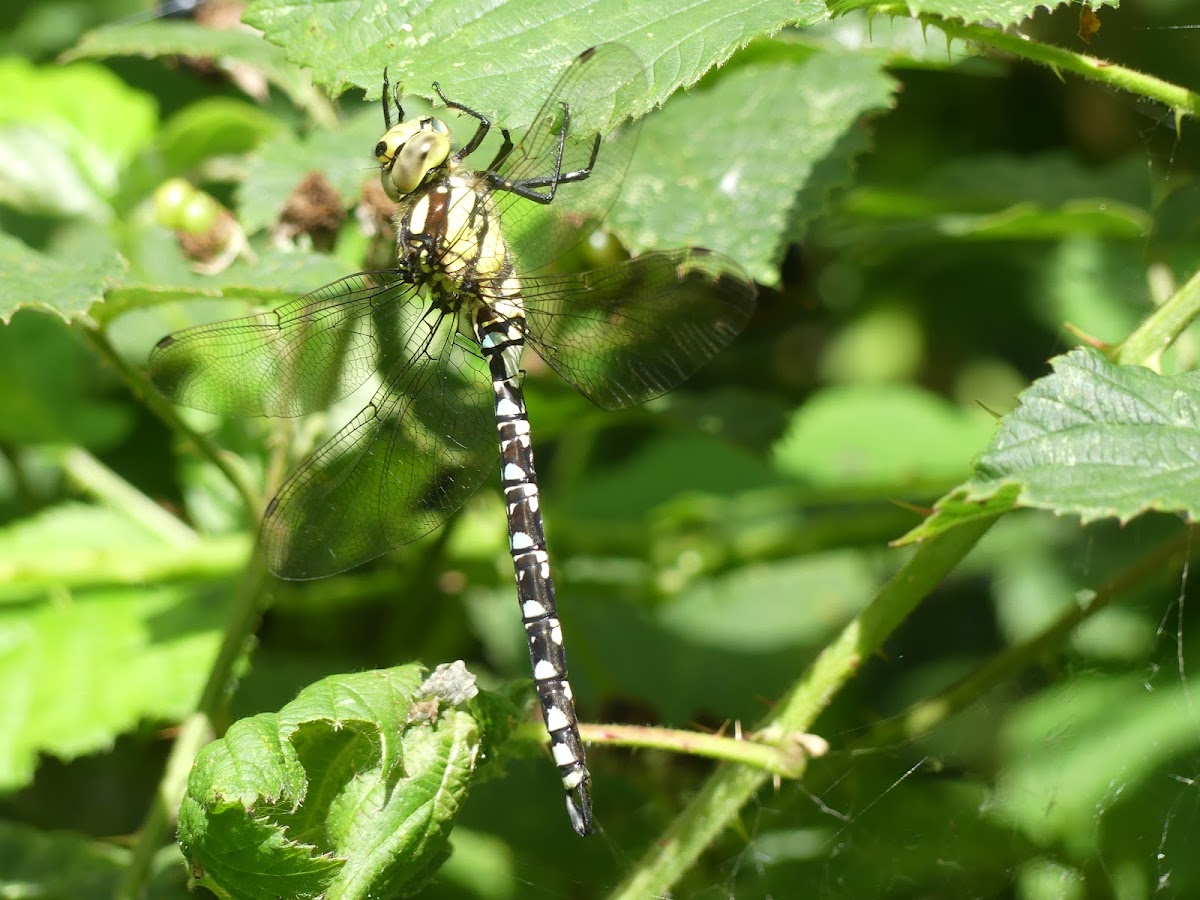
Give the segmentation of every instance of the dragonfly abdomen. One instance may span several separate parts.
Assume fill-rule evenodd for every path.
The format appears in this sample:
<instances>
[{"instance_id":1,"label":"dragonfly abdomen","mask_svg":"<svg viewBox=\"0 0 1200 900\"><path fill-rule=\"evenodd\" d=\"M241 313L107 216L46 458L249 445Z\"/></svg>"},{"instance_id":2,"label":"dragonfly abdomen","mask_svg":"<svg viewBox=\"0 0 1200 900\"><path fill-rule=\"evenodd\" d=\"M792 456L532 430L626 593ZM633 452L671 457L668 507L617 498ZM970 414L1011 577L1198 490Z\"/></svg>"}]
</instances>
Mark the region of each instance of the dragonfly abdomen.
<instances>
[{"instance_id":1,"label":"dragonfly abdomen","mask_svg":"<svg viewBox=\"0 0 1200 900\"><path fill-rule=\"evenodd\" d=\"M492 381L501 459L501 473L518 597L540 706L549 737L551 753L563 781L568 812L574 829L583 836L593 831L589 786L590 780L568 677L562 634L547 551L527 414L521 386L520 356L524 345L525 326L515 291L492 306L480 306L474 319L475 334L488 365Z\"/></svg>"}]
</instances>

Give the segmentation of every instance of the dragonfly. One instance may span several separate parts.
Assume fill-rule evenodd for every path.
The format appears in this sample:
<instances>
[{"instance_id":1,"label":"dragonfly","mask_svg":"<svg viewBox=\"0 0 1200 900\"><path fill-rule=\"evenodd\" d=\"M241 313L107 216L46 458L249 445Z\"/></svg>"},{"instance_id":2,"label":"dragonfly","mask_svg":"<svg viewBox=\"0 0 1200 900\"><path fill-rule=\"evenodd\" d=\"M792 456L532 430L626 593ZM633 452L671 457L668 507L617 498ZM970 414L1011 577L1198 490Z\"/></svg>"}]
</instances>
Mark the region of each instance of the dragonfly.
<instances>
[{"instance_id":1,"label":"dragonfly","mask_svg":"<svg viewBox=\"0 0 1200 900\"><path fill-rule=\"evenodd\" d=\"M642 403L677 386L732 341L752 317L755 286L735 262L701 248L648 252L618 264L577 274L549 266L585 239L612 207L632 153L638 122L627 117L647 77L636 56L621 44L604 44L585 50L563 71L531 123L515 142L507 127L488 166L474 169L467 163L493 131L491 118L433 88L445 108L474 123L474 133L455 150L450 128L434 115L405 118L397 88L390 93L398 119L392 123L386 70L382 98L385 131L374 149L383 188L397 202L395 266L342 278L272 311L186 329L162 338L148 360L152 381L177 403L229 416L298 416L318 411L368 384L375 392L358 414L300 465L266 506L259 540L268 568L284 579L312 579L355 567L431 532L462 506L495 467L497 442L516 589L540 707L574 831L584 836L594 831L590 779L570 685L523 392L522 354L527 346L589 400L610 411Z\"/></svg>"}]
</instances>

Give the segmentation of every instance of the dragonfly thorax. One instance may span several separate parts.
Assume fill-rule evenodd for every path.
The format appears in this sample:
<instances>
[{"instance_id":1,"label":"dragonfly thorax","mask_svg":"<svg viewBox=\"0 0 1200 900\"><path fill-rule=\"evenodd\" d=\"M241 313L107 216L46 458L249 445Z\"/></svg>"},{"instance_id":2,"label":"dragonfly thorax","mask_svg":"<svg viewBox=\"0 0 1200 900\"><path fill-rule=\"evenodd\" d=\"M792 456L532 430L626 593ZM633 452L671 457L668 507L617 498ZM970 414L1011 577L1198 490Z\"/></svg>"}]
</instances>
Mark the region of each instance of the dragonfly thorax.
<instances>
[{"instance_id":1,"label":"dragonfly thorax","mask_svg":"<svg viewBox=\"0 0 1200 900\"><path fill-rule=\"evenodd\" d=\"M398 254L402 264L431 278L443 279L465 289L484 281L505 277L511 273L512 263L490 200L491 191L477 174L467 171L460 171L434 181L404 198L396 217Z\"/></svg>"},{"instance_id":2,"label":"dragonfly thorax","mask_svg":"<svg viewBox=\"0 0 1200 900\"><path fill-rule=\"evenodd\" d=\"M447 163L451 148L449 129L443 122L428 115L402 122L391 128L379 139L374 153L381 166L381 183L389 198L396 201L416 190L433 172Z\"/></svg>"}]
</instances>

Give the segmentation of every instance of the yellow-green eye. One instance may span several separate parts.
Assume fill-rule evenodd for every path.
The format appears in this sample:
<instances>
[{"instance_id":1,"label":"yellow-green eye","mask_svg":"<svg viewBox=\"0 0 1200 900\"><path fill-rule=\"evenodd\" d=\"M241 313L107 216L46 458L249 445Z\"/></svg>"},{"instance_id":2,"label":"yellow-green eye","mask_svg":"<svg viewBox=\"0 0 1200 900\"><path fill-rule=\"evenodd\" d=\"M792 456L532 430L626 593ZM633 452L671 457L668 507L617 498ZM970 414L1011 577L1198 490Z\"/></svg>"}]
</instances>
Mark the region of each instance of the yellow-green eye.
<instances>
[{"instance_id":1,"label":"yellow-green eye","mask_svg":"<svg viewBox=\"0 0 1200 900\"><path fill-rule=\"evenodd\" d=\"M450 153L450 139L447 127L438 120L428 116L398 124L386 133L376 145L375 154L382 167L381 182L388 196L395 201L414 190L424 181L430 171L445 163Z\"/></svg>"}]
</instances>

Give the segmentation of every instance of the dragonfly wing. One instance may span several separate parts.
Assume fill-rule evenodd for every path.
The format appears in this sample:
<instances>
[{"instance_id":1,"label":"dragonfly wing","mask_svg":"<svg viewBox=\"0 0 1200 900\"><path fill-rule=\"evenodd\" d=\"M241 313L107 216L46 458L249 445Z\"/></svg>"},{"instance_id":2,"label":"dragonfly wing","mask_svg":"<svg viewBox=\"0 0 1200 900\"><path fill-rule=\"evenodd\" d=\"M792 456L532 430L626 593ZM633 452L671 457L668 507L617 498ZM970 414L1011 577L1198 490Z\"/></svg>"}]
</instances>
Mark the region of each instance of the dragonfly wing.
<instances>
[{"instance_id":1,"label":"dragonfly wing","mask_svg":"<svg viewBox=\"0 0 1200 900\"><path fill-rule=\"evenodd\" d=\"M219 414L243 416L296 416L321 410L361 386L373 372L387 366L399 312L418 296L418 287L395 271L356 274L324 286L270 312L189 328L165 337L153 350L148 365L150 377L158 389L177 403Z\"/></svg>"},{"instance_id":2,"label":"dragonfly wing","mask_svg":"<svg viewBox=\"0 0 1200 900\"><path fill-rule=\"evenodd\" d=\"M755 305L755 286L734 261L705 249L652 252L615 266L573 275L522 278L522 294L528 325L527 341L553 369L601 408L614 409L635 405L673 389L729 344L748 322Z\"/></svg>"},{"instance_id":3,"label":"dragonfly wing","mask_svg":"<svg viewBox=\"0 0 1200 900\"><path fill-rule=\"evenodd\" d=\"M649 81L643 64L632 51L620 44L601 44L581 54L566 68L530 125L511 152L494 166L497 177L510 183L550 179L554 172L564 121L564 103L569 113L560 174L583 170L589 165L598 136L602 141L590 176L583 180L560 184L553 202L545 206L507 190L498 190L492 199L503 223L505 237L522 270L530 271L556 259L581 242L599 224L615 202L636 143L640 123L635 116L644 110ZM539 193L546 193L548 186L537 186Z\"/></svg>"},{"instance_id":4,"label":"dragonfly wing","mask_svg":"<svg viewBox=\"0 0 1200 900\"><path fill-rule=\"evenodd\" d=\"M306 579L330 575L361 564L437 528L474 493L498 460L487 365L455 332L451 316L430 312L405 331L408 351L366 407L352 421L313 454L285 484L268 507L262 530L264 552L270 569L283 578Z\"/></svg>"}]
</instances>

